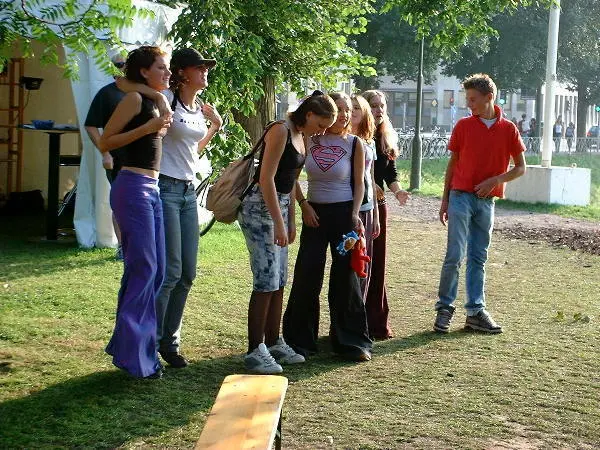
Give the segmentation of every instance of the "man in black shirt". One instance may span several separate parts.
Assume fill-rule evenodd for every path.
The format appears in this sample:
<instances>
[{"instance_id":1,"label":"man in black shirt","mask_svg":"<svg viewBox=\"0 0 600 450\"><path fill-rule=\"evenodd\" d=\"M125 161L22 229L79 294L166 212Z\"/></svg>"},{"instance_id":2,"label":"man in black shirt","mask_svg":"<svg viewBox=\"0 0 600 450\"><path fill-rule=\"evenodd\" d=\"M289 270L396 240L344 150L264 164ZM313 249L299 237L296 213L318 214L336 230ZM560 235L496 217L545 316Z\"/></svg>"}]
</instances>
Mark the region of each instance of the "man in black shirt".
<instances>
[{"instance_id":1,"label":"man in black shirt","mask_svg":"<svg viewBox=\"0 0 600 450\"><path fill-rule=\"evenodd\" d=\"M105 127L114 111L119 103L126 94L118 88L114 81L101 88L97 93L91 103L84 125L87 132L94 145L98 148L98 144L101 134L99 129ZM109 152L102 153L102 161L108 180L111 185L122 165L119 159L120 148ZM115 259L122 260L121 239L120 231L117 223L113 215L112 219L115 232L119 245ZM113 63L118 69L123 70L125 62L122 55L118 54L112 58Z\"/></svg>"}]
</instances>

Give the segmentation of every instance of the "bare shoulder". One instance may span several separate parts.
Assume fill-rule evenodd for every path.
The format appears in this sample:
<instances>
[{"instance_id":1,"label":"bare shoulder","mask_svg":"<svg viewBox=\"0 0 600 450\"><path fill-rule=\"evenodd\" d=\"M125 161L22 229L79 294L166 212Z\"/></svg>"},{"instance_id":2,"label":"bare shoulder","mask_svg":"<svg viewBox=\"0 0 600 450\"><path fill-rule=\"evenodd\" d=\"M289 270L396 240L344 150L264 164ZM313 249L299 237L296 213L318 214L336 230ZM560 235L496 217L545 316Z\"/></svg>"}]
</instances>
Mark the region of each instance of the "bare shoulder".
<instances>
[{"instance_id":1,"label":"bare shoulder","mask_svg":"<svg viewBox=\"0 0 600 450\"><path fill-rule=\"evenodd\" d=\"M265 140L271 142L278 142L282 140L287 140L288 129L285 123L280 123L280 122L272 125L270 129L267 132L265 136Z\"/></svg>"},{"instance_id":2,"label":"bare shoulder","mask_svg":"<svg viewBox=\"0 0 600 450\"><path fill-rule=\"evenodd\" d=\"M142 97L140 93L133 91L135 92L130 92L126 94L122 101L125 102L130 105L137 105L137 106L141 105L142 101Z\"/></svg>"}]
</instances>

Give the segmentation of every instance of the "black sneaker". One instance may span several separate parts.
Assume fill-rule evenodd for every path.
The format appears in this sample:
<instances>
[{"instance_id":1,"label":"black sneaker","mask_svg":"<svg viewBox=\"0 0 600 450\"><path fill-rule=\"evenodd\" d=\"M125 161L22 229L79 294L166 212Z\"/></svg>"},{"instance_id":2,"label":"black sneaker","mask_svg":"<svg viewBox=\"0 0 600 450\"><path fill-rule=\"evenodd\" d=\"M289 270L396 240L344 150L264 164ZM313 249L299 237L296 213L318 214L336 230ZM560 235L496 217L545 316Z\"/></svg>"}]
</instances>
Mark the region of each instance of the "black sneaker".
<instances>
[{"instance_id":1,"label":"black sneaker","mask_svg":"<svg viewBox=\"0 0 600 450\"><path fill-rule=\"evenodd\" d=\"M473 316L467 316L465 325L465 329L469 329L483 332L487 333L494 334L502 333L502 327L495 322L489 313L485 310L481 310L477 315Z\"/></svg>"},{"instance_id":2,"label":"black sneaker","mask_svg":"<svg viewBox=\"0 0 600 450\"><path fill-rule=\"evenodd\" d=\"M185 368L188 364L187 360L179 353L175 351L170 352L159 352L164 361L174 368Z\"/></svg>"},{"instance_id":3,"label":"black sneaker","mask_svg":"<svg viewBox=\"0 0 600 450\"><path fill-rule=\"evenodd\" d=\"M450 325L454 312L447 309L443 308L437 310L437 314L435 322L433 327L436 332L444 333L448 333Z\"/></svg>"},{"instance_id":4,"label":"black sneaker","mask_svg":"<svg viewBox=\"0 0 600 450\"><path fill-rule=\"evenodd\" d=\"M161 379L163 375L163 373L162 369L159 368L157 371L152 374L148 376L144 377L144 379L150 380L157 379Z\"/></svg>"},{"instance_id":5,"label":"black sneaker","mask_svg":"<svg viewBox=\"0 0 600 450\"><path fill-rule=\"evenodd\" d=\"M344 359L354 362L366 362L370 361L372 357L370 352L367 350L359 348L356 348L351 350L343 352L341 355Z\"/></svg>"}]
</instances>

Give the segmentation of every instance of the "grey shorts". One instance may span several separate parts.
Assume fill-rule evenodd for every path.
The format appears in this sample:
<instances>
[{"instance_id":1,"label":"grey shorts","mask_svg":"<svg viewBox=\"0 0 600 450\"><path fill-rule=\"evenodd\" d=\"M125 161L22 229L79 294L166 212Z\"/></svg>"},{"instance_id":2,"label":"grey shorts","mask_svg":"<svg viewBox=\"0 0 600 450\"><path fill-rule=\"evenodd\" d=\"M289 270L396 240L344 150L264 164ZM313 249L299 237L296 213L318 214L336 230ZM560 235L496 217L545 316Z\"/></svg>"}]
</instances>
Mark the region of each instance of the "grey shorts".
<instances>
[{"instance_id":1,"label":"grey shorts","mask_svg":"<svg viewBox=\"0 0 600 450\"><path fill-rule=\"evenodd\" d=\"M258 186L255 186L243 201L238 216L238 220L244 235L250 256L250 263L253 274L253 290L259 292L271 292L279 290L286 285L288 276L288 247L281 247L274 244L274 224ZM290 200L290 195L278 193L279 203L283 218L287 231L288 211Z\"/></svg>"}]
</instances>

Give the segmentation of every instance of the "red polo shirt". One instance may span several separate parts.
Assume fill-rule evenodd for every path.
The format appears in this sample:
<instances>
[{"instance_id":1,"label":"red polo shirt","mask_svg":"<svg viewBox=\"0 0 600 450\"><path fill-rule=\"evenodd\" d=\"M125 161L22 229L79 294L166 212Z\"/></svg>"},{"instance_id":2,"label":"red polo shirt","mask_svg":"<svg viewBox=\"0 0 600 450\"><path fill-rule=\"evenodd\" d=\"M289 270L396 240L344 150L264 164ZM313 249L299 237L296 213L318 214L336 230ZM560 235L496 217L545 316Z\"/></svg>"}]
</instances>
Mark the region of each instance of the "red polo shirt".
<instances>
[{"instance_id":1,"label":"red polo shirt","mask_svg":"<svg viewBox=\"0 0 600 450\"><path fill-rule=\"evenodd\" d=\"M453 171L450 188L474 193L474 187L481 182L491 177L503 174L508 170L511 157L516 158L521 152L525 151L525 146L515 125L503 117L501 109L494 105L497 121L488 129L487 125L477 116L460 119L455 126L448 146L449 150L459 156ZM505 182L494 188L490 195L503 198L504 194Z\"/></svg>"}]
</instances>

